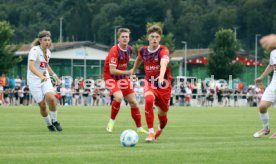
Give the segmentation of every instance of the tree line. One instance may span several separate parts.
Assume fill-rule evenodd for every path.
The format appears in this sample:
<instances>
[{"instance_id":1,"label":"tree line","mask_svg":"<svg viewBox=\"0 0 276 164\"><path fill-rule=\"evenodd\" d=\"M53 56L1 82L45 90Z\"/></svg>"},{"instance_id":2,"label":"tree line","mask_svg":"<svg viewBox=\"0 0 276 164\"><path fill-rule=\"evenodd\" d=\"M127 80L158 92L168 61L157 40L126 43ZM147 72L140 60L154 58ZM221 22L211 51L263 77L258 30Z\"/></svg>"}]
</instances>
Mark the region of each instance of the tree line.
<instances>
[{"instance_id":1,"label":"tree line","mask_svg":"<svg viewBox=\"0 0 276 164\"><path fill-rule=\"evenodd\" d=\"M162 22L164 25L164 30L165 34L172 33L175 45L178 49L183 47L180 41L186 41L189 48L205 48L209 46L210 42L214 40L215 33L222 28L235 29L237 38L241 43L241 47L246 50L254 49L255 34L260 34L264 35L276 31L276 14L275 10L276 6L275 0L177 0L74 0L47 0L43 1L29 0L0 0L0 20L7 20L15 31L11 42L16 44L21 43L30 43L36 36L39 31L46 29L51 31L55 43L59 40L61 19L63 24L62 33L63 41L78 41L89 40L108 45L114 44L114 29L119 26L131 28L132 43L134 43L142 36L146 33L146 24L149 22Z\"/></svg>"}]
</instances>

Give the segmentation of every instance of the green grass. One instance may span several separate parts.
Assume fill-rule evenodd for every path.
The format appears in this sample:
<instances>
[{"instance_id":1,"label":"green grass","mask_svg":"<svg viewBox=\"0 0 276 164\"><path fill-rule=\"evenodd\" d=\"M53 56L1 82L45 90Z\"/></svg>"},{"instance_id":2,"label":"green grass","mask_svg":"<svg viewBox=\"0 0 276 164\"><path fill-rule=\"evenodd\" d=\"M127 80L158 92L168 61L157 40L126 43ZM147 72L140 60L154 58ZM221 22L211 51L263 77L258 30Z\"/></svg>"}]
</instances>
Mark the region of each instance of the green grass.
<instances>
[{"instance_id":1,"label":"green grass","mask_svg":"<svg viewBox=\"0 0 276 164\"><path fill-rule=\"evenodd\" d=\"M236 163L275 163L276 159L276 139L270 139L266 137L258 139L254 139L252 135L255 131L261 128L257 108L188 108L172 107L169 112L169 121L165 130L158 140L153 143L144 143L145 135L139 135L140 140L136 147L128 148L121 146L119 141L120 133L126 129L135 129L134 123L130 115L129 109L124 106L121 110L116 121L114 132L110 134L106 132L105 127L109 118L110 111L109 107L59 107L58 117L64 129L64 132L49 133L41 117L37 106L31 107L8 107L0 106L0 163L40 164L65 163L137 163L142 164L151 163L212 163L227 163L231 164ZM275 109L269 109L271 121L272 131L276 131L276 117ZM143 125L146 127L144 114L142 114ZM158 119L155 115L155 122L157 126Z\"/></svg>"}]
</instances>

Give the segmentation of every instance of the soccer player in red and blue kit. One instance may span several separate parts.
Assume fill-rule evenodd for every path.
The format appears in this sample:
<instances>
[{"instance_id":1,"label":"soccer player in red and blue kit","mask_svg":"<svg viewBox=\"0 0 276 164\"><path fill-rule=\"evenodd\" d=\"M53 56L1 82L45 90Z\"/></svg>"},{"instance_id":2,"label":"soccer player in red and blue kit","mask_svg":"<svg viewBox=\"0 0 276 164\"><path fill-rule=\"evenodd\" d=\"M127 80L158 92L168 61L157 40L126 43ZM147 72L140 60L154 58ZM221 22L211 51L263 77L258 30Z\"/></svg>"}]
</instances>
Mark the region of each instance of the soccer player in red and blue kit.
<instances>
[{"instance_id":1,"label":"soccer player in red and blue kit","mask_svg":"<svg viewBox=\"0 0 276 164\"><path fill-rule=\"evenodd\" d=\"M126 98L130 105L131 109L131 115L135 122L137 128L137 132L144 133L148 132L142 128L140 111L138 107L138 104L136 100L134 91L129 78L128 77L132 71L127 69L129 60L131 55L133 51L132 47L128 45L129 41L130 30L126 28L119 28L118 31L118 38L119 44L115 45L111 48L107 57L106 58L104 66L104 79L107 87L110 91L110 95L113 95L114 97L111 108L111 114L110 119L106 128L107 131L111 133L115 124L115 120L120 108L120 105L124 97Z\"/></svg>"},{"instance_id":2,"label":"soccer player in red and blue kit","mask_svg":"<svg viewBox=\"0 0 276 164\"><path fill-rule=\"evenodd\" d=\"M153 141L159 137L162 131L166 125L168 120L167 115L169 108L169 104L172 86L171 85L171 81L172 77L170 71L168 67L169 59L169 51L167 47L159 44L160 40L161 40L162 30L159 26L154 25L149 27L147 31L148 36L149 46L144 46L140 48L138 52L138 56L133 67L131 74L134 74L138 67L144 62L145 78L144 95L145 93L145 113L147 125L149 130L149 134L145 141L149 142ZM154 114L153 107L154 103L158 108L158 113L159 125L158 130L154 133Z\"/></svg>"}]
</instances>

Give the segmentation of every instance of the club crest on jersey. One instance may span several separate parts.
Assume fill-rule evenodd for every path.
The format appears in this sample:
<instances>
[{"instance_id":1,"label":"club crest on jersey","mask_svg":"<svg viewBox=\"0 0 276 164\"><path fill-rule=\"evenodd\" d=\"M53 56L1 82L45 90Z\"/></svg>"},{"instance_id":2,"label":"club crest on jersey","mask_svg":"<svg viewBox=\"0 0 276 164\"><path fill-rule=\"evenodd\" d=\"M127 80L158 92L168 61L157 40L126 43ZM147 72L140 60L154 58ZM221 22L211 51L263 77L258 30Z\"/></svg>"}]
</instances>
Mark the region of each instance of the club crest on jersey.
<instances>
[{"instance_id":1,"label":"club crest on jersey","mask_svg":"<svg viewBox=\"0 0 276 164\"><path fill-rule=\"evenodd\" d=\"M143 60L147 60L147 58L144 54L143 56Z\"/></svg>"},{"instance_id":2,"label":"club crest on jersey","mask_svg":"<svg viewBox=\"0 0 276 164\"><path fill-rule=\"evenodd\" d=\"M154 61L157 62L159 61L158 55L157 55L154 57Z\"/></svg>"}]
</instances>

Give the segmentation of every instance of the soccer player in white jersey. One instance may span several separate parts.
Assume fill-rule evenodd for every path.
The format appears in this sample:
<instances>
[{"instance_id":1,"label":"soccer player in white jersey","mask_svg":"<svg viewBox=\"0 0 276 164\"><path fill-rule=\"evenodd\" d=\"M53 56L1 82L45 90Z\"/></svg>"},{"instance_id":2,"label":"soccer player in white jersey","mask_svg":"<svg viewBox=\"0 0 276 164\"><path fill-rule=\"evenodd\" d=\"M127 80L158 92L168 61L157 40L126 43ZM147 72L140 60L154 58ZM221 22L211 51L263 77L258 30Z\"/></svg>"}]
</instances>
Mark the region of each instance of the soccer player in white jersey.
<instances>
[{"instance_id":1,"label":"soccer player in white jersey","mask_svg":"<svg viewBox=\"0 0 276 164\"><path fill-rule=\"evenodd\" d=\"M262 120L263 127L262 129L256 132L255 132L253 136L257 138L261 137L270 133L269 120L269 115L267 111L267 110L276 100L276 35L269 35L264 37L260 40L261 46L270 52L270 61L267 67L260 77L254 80L256 84L260 83L264 77L274 70L272 81L266 89L263 95L259 106L260 116L261 122ZM271 138L276 138L276 132L269 137Z\"/></svg>"},{"instance_id":2,"label":"soccer player in white jersey","mask_svg":"<svg viewBox=\"0 0 276 164\"><path fill-rule=\"evenodd\" d=\"M59 84L59 80L57 76L51 68L49 64L49 60L51 56L51 53L49 49L51 46L51 33L48 31L42 31L38 33L38 37L33 41L31 49L28 56L28 64L27 79L31 94L40 107L40 112L50 132L56 131L62 131L62 128L60 124L57 120L56 98L55 99L53 86L50 79L51 74ZM46 107L46 103L48 104L50 116L49 115Z\"/></svg>"}]
</instances>

